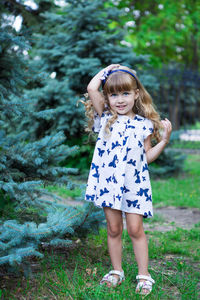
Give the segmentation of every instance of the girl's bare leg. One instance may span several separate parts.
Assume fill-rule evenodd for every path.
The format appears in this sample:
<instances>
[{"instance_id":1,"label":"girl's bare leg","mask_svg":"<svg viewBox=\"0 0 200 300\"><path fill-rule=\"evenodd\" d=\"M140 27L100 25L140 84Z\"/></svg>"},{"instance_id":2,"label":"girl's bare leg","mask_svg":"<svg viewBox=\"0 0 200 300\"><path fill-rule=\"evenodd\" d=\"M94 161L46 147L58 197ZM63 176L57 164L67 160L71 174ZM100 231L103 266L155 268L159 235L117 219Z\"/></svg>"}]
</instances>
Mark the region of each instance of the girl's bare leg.
<instances>
[{"instance_id":1,"label":"girl's bare leg","mask_svg":"<svg viewBox=\"0 0 200 300\"><path fill-rule=\"evenodd\" d=\"M138 265L138 274L141 275L149 275L148 268L148 245L146 237L144 232L143 225L143 216L138 214L126 213L126 216L127 230L132 242L136 260ZM147 291L146 291L144 288L144 292L149 292Z\"/></svg>"},{"instance_id":2,"label":"girl's bare leg","mask_svg":"<svg viewBox=\"0 0 200 300\"><path fill-rule=\"evenodd\" d=\"M112 265L114 270L117 270L122 271L122 244L121 237L123 229L123 224L122 213L121 211L105 207L104 210L107 222L107 238L108 248L111 260ZM117 277L119 276L115 275L113 275Z\"/></svg>"}]
</instances>

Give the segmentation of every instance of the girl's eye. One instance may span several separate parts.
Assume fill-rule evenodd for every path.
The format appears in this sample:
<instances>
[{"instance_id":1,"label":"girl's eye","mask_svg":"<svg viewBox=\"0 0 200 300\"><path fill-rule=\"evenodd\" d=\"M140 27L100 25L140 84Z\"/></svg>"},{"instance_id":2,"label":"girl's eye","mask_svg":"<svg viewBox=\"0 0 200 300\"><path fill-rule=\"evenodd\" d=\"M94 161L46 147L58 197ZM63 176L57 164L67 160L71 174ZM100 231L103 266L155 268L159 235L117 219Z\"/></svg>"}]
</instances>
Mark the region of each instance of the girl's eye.
<instances>
[{"instance_id":1,"label":"girl's eye","mask_svg":"<svg viewBox=\"0 0 200 300\"><path fill-rule=\"evenodd\" d=\"M125 95L125 96L129 95L129 92L124 92L123 95Z\"/></svg>"},{"instance_id":2,"label":"girl's eye","mask_svg":"<svg viewBox=\"0 0 200 300\"><path fill-rule=\"evenodd\" d=\"M114 97L118 96L117 95L116 93L113 93L109 96Z\"/></svg>"}]
</instances>

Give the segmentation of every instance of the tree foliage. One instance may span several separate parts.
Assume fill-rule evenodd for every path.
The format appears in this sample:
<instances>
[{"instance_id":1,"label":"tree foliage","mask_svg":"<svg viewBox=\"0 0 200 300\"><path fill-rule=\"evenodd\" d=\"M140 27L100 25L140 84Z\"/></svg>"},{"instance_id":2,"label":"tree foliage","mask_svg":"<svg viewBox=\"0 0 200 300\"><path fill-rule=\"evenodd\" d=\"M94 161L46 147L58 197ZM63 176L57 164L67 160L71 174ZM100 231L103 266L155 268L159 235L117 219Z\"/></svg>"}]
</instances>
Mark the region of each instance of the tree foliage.
<instances>
[{"instance_id":1,"label":"tree foliage","mask_svg":"<svg viewBox=\"0 0 200 300\"><path fill-rule=\"evenodd\" d=\"M191 0L171 1L166 0L146 1L138 1L127 0L123 1L109 1L114 5L113 3L117 3L117 7L124 10L124 12L120 19L121 23L127 30L127 41L131 42L134 46L135 53L150 54L152 65L156 67L162 64L167 64L172 61L183 64L188 68L199 69L200 41L200 21L199 17L200 13L200 2L197 0L189 1Z\"/></svg>"}]
</instances>

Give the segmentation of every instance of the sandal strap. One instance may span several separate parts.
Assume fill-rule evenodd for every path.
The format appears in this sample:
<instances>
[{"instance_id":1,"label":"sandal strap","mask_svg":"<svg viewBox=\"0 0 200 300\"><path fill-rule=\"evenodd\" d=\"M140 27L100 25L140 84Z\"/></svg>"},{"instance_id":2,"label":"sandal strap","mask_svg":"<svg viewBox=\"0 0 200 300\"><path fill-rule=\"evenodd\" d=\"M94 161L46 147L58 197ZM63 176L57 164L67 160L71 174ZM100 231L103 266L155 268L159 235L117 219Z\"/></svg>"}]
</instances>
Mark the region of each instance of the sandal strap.
<instances>
[{"instance_id":1,"label":"sandal strap","mask_svg":"<svg viewBox=\"0 0 200 300\"><path fill-rule=\"evenodd\" d=\"M110 282L113 286L116 286L118 282L121 283L124 279L125 281L124 272L125 271L120 272L122 271L115 270L111 270L109 273L104 276L100 282L101 285L102 283L103 285L104 281ZM113 275L117 275L120 277L118 278L114 277Z\"/></svg>"},{"instance_id":2,"label":"sandal strap","mask_svg":"<svg viewBox=\"0 0 200 300\"><path fill-rule=\"evenodd\" d=\"M109 275L118 275L120 278L121 281L124 277L124 271L112 270L109 272Z\"/></svg>"},{"instance_id":3,"label":"sandal strap","mask_svg":"<svg viewBox=\"0 0 200 300\"><path fill-rule=\"evenodd\" d=\"M143 279L149 281L152 286L152 282L154 285L155 282L152 278L151 276L141 275L137 275L136 278L138 280Z\"/></svg>"}]
</instances>

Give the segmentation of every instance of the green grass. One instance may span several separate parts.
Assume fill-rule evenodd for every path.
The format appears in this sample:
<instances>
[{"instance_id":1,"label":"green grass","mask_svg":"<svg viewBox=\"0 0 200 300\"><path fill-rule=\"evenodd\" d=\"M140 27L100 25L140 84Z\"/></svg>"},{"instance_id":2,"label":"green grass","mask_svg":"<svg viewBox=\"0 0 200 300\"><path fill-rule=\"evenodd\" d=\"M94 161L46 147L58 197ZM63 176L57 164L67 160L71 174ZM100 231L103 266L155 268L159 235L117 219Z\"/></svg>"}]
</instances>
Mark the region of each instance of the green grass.
<instances>
[{"instance_id":1,"label":"green grass","mask_svg":"<svg viewBox=\"0 0 200 300\"><path fill-rule=\"evenodd\" d=\"M81 190L80 188L76 188L71 190L68 189L64 186L49 186L51 185L45 187L45 189L46 189L50 192L55 193L59 196L65 198L71 197L73 198L81 196Z\"/></svg>"},{"instance_id":2,"label":"green grass","mask_svg":"<svg viewBox=\"0 0 200 300\"><path fill-rule=\"evenodd\" d=\"M44 257L41 261L33 260L31 262L38 264L38 269L33 278L25 279L22 274L19 277L6 275L5 277L1 276L0 283L0 298L5 299L32 299L36 300L43 299L81 299L85 300L118 299L141 299L141 297L135 294L137 267L134 256L130 239L126 230L123 234L123 267L126 277L125 283L115 289L108 289L99 286L99 282L104 275L111 269L110 259L108 254L106 230L102 228L98 235L91 235L79 242L74 240L75 247L70 250L64 249L46 252L44 253ZM164 220L159 214L153 218L145 221L150 223L152 230L146 231L149 242L149 270L156 283L153 289L153 293L146 299L181 299L185 300L192 299L199 299L199 294L198 283L200 279L199 269L200 265L200 252L199 248L200 236L200 222L194 226L191 230L183 230L174 226L174 230L167 232L154 231L154 224L163 224ZM199 185L200 179L200 160L198 155L190 155L185 162L183 174L176 178L171 178L164 180L152 180L154 206L165 206L169 205L191 207L200 207L199 201L200 189ZM64 187L61 189L57 187L48 187L49 191L55 192L62 197L72 197L80 196L81 192L80 189L68 190Z\"/></svg>"},{"instance_id":3,"label":"green grass","mask_svg":"<svg viewBox=\"0 0 200 300\"><path fill-rule=\"evenodd\" d=\"M67 258L64 253L45 253L45 257L41 262L41 270L35 274L35 278L28 280L23 279L13 282L7 277L11 289L1 291L6 299L91 299L141 299L141 297L135 294L137 268L133 253L131 242L126 230L123 234L123 268L125 272L126 280L122 285L114 289L99 286L99 282L104 275L111 269L109 256L106 244L106 229L101 229L99 235L90 235L84 240L73 250L66 252ZM199 263L200 255L197 245L199 241L198 227L190 230L177 229L171 232L164 233L152 232L146 232L149 239L149 250L150 264L149 270L156 283L151 294L146 298L151 299L198 299L197 289L197 285L200 278L199 270Z\"/></svg>"},{"instance_id":4,"label":"green grass","mask_svg":"<svg viewBox=\"0 0 200 300\"><path fill-rule=\"evenodd\" d=\"M173 142L170 146L171 148L182 149L198 149L199 151L200 147L200 142L198 141L177 141Z\"/></svg>"},{"instance_id":5,"label":"green grass","mask_svg":"<svg viewBox=\"0 0 200 300\"><path fill-rule=\"evenodd\" d=\"M183 174L176 177L169 178L165 180L152 180L153 200L154 205L158 207L167 206L174 206L195 207L200 208L200 160L199 155L189 155L185 163L184 170Z\"/></svg>"}]
</instances>

